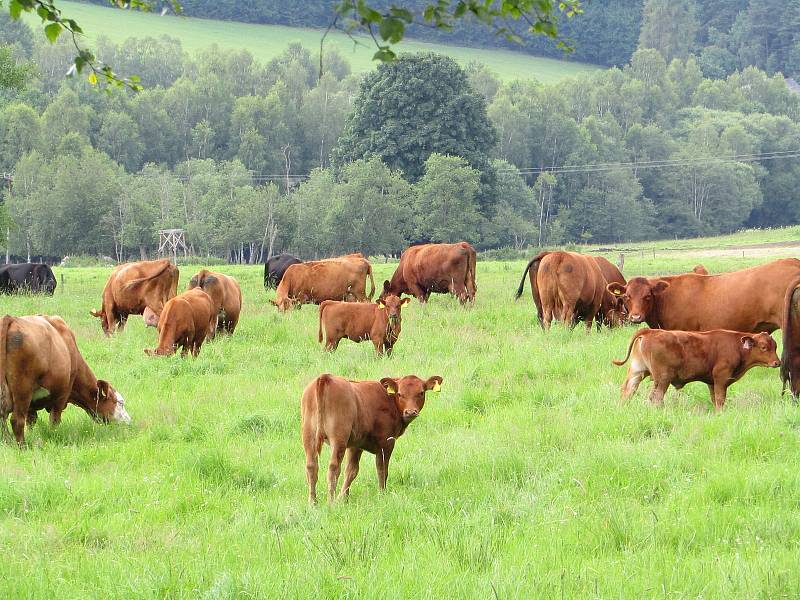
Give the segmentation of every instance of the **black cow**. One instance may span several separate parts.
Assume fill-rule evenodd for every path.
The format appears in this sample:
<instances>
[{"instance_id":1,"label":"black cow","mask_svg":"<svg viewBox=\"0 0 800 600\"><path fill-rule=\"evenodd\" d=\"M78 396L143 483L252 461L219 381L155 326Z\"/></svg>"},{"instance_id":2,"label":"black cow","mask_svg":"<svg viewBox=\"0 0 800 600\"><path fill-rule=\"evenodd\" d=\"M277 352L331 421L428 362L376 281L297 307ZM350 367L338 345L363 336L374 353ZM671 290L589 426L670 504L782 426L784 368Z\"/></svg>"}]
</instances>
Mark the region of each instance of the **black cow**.
<instances>
[{"instance_id":1,"label":"black cow","mask_svg":"<svg viewBox=\"0 0 800 600\"><path fill-rule=\"evenodd\" d=\"M265 262L264 273L264 284L265 288L277 288L289 266L304 262L300 259L290 254L282 254L272 257Z\"/></svg>"},{"instance_id":2,"label":"black cow","mask_svg":"<svg viewBox=\"0 0 800 600\"><path fill-rule=\"evenodd\" d=\"M0 265L0 293L6 294L27 293L39 293L53 295L57 284L56 279L50 267L46 264L30 263Z\"/></svg>"}]
</instances>

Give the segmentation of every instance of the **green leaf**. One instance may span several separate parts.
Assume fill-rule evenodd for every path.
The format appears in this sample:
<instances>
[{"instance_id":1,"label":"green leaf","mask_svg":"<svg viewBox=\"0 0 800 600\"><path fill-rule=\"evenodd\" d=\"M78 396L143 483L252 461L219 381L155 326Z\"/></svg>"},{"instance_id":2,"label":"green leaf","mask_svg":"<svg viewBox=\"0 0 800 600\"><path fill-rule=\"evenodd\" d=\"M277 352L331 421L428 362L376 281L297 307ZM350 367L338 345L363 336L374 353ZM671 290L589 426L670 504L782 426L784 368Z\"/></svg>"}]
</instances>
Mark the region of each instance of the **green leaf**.
<instances>
[{"instance_id":1,"label":"green leaf","mask_svg":"<svg viewBox=\"0 0 800 600\"><path fill-rule=\"evenodd\" d=\"M383 40L395 44L402 40L404 33L404 23L398 19L392 18L384 18L379 25L379 32Z\"/></svg>"},{"instance_id":2,"label":"green leaf","mask_svg":"<svg viewBox=\"0 0 800 600\"><path fill-rule=\"evenodd\" d=\"M20 16L23 8L21 3L17 0L11 0L9 7L10 14L13 19L17 20Z\"/></svg>"},{"instance_id":3,"label":"green leaf","mask_svg":"<svg viewBox=\"0 0 800 600\"><path fill-rule=\"evenodd\" d=\"M45 34L50 43L54 43L56 41L62 30L61 24L57 23L51 23L44 28Z\"/></svg>"}]
</instances>

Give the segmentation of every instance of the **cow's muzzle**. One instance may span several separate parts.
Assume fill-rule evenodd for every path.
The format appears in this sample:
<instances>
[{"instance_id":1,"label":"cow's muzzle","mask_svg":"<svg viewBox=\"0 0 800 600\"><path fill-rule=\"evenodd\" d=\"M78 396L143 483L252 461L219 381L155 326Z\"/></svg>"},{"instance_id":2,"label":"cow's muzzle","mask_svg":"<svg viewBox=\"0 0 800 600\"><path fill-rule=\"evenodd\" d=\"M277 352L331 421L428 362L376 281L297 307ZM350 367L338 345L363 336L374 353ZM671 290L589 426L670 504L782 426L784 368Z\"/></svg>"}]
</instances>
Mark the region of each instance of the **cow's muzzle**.
<instances>
[{"instance_id":1,"label":"cow's muzzle","mask_svg":"<svg viewBox=\"0 0 800 600\"><path fill-rule=\"evenodd\" d=\"M403 420L407 423L412 421L419 415L419 411L415 409L408 409L403 411Z\"/></svg>"},{"instance_id":2,"label":"cow's muzzle","mask_svg":"<svg viewBox=\"0 0 800 600\"><path fill-rule=\"evenodd\" d=\"M644 316L640 314L636 313L632 314L630 314L628 318L630 322L637 324L641 324L644 320Z\"/></svg>"}]
</instances>

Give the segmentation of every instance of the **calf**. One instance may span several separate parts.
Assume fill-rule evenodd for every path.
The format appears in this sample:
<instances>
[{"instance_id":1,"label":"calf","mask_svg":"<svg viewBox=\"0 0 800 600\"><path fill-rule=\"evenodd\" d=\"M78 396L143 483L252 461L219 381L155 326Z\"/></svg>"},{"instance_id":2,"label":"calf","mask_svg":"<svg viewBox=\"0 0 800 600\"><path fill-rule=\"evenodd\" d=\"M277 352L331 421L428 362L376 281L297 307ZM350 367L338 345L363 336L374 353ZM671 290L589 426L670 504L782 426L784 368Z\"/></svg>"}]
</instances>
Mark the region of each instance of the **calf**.
<instances>
[{"instance_id":1,"label":"calf","mask_svg":"<svg viewBox=\"0 0 800 600\"><path fill-rule=\"evenodd\" d=\"M679 389L689 382L700 381L707 384L716 410L720 410L724 405L728 387L737 381L753 366L767 366L775 369L781 364L776 352L777 347L774 339L767 333L754 334L725 330L715 330L704 332L671 331L654 329L638 330L631 340L626 357L622 360L613 360L614 365L621 366L631 357L626 380L622 387L622 399L627 400L635 393L641 381L649 375L654 382L649 398L652 403L662 406L665 393L670 384Z\"/></svg>"},{"instance_id":2,"label":"calf","mask_svg":"<svg viewBox=\"0 0 800 600\"><path fill-rule=\"evenodd\" d=\"M390 356L401 330L401 307L410 302L410 298L401 299L394 295L390 295L373 303L352 303L336 301L324 301L320 304L318 341L322 344L324 328L326 339L325 350L336 350L341 339L345 338L358 342L369 339L374 343L376 354L380 356L385 351Z\"/></svg>"},{"instance_id":3,"label":"calf","mask_svg":"<svg viewBox=\"0 0 800 600\"><path fill-rule=\"evenodd\" d=\"M301 401L301 434L306 457L306 470L310 503L316 503L316 486L318 475L318 461L324 441L332 447L328 475L328 502L333 503L342 460L347 450L347 462L344 481L339 498L349 495L349 488L358 473L360 457L364 450L375 455L380 490L385 490L388 473L388 466L397 438L401 436L424 407L426 391L438 392L443 379L439 376L433 376L424 381L413 375L397 378L384 378L379 381L352 381L325 373L315 379L305 388Z\"/></svg>"},{"instance_id":4,"label":"calf","mask_svg":"<svg viewBox=\"0 0 800 600\"><path fill-rule=\"evenodd\" d=\"M0 320L0 419L4 433L8 433L6 422L10 413L14 435L18 444L23 445L25 423L32 424L36 421L38 411L44 409L49 413L51 423L57 426L68 403L76 404L95 419L104 422L114 420L130 423L130 418L124 407L124 398L107 382L96 378L78 350L73 332L59 316L40 316L12 317L7 315Z\"/></svg>"},{"instance_id":5,"label":"calf","mask_svg":"<svg viewBox=\"0 0 800 600\"><path fill-rule=\"evenodd\" d=\"M147 355L173 355L178 347L182 347L181 357L185 357L190 350L193 356L197 356L205 339L214 336L216 330L218 310L217 306L208 294L200 288L193 288L169 300L166 304L158 322L159 339L157 349L144 349Z\"/></svg>"}]
</instances>

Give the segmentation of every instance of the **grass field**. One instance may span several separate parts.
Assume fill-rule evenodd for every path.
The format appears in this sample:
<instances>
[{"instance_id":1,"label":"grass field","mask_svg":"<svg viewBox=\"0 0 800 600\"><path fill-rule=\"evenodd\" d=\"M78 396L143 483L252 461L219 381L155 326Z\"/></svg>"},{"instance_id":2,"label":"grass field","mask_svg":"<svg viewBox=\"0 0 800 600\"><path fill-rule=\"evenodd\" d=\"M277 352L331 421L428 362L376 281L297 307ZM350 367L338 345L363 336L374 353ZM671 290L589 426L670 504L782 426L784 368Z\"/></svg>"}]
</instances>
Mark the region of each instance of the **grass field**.
<instances>
[{"instance_id":1,"label":"grass field","mask_svg":"<svg viewBox=\"0 0 800 600\"><path fill-rule=\"evenodd\" d=\"M128 37L139 37L167 35L180 39L185 50L193 53L214 43L223 48L248 50L260 60L267 61L278 55L292 42L299 42L313 53L318 53L322 30L250 24L183 17L165 17L133 11L125 11L93 5L65 1L58 3L64 14L79 21L90 42L100 33L119 43ZM597 69L594 65L537 57L517 52L481 49L410 41L398 45L400 50L406 52L432 51L448 55L463 64L473 61L483 62L502 79L533 78L543 82L557 81L565 77ZM355 46L349 38L342 34L331 34L327 43L337 47L349 61L355 73L371 70L377 64L371 59L376 49L365 38L364 45ZM25 17L31 26L39 27L40 20L37 16L29 14Z\"/></svg>"},{"instance_id":2,"label":"grass field","mask_svg":"<svg viewBox=\"0 0 800 600\"><path fill-rule=\"evenodd\" d=\"M60 426L52 429L45 417L27 433L28 449L0 443L0 596L4 598L331 598L796 598L799 590L800 411L781 395L777 370L755 369L732 388L724 412L712 414L705 384L669 392L664 410L646 405L647 382L626 406L617 397L625 370L609 363L623 354L633 328L586 334L558 327L544 335L537 327L528 289L523 300L512 301L525 262L479 262L476 306L465 310L452 298L437 295L426 307L412 302L404 312L403 332L392 359L375 359L369 345L343 342L337 354L323 354L316 341L317 308L280 315L267 302L259 267L225 267L242 282L246 308L235 336L207 343L198 359L146 358L141 349L155 346L156 332L132 317L125 332L107 340L88 310L97 307L107 269L58 269L66 281L53 298L0 298L3 314L60 313L76 332L81 350L98 377L107 378L124 394L133 422L130 426L94 424L79 408L69 407ZM305 383L323 371L366 380L408 374L443 376L442 392L429 395L424 411L396 444L386 494L378 493L373 461L366 454L349 503L307 507L303 452L299 437L299 398ZM698 262L692 257L642 261L634 252L626 263L627 275L681 272ZM750 265L765 259L722 257L704 262L713 273ZM377 280L387 277L394 265L376 265ZM328 451L323 452L320 489L323 493ZM181 288L197 268L182 267Z\"/></svg>"}]
</instances>

